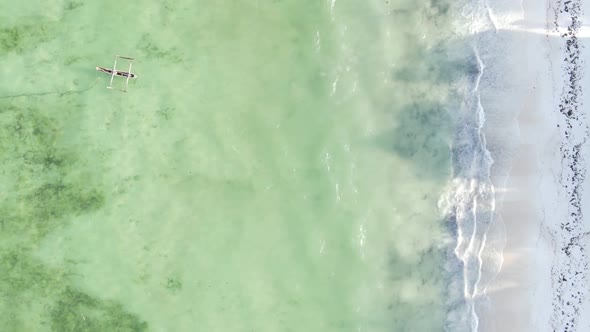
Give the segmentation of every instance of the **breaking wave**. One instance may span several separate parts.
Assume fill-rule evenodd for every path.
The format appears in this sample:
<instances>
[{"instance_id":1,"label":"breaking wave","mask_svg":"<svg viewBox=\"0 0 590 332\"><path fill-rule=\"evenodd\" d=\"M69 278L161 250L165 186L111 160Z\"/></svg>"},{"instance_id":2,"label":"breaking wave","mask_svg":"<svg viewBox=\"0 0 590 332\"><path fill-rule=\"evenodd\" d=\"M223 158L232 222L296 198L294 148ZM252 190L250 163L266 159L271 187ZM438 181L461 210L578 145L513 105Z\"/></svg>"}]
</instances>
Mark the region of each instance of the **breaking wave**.
<instances>
[{"instance_id":1,"label":"breaking wave","mask_svg":"<svg viewBox=\"0 0 590 332\"><path fill-rule=\"evenodd\" d=\"M454 241L449 249L447 267L450 277L448 283L448 308L445 331L477 331L479 324L478 312L489 304L485 291L488 284L499 272L502 262L502 249L505 236L501 222L495 217L496 197L495 188L491 178L491 169L494 161L487 145L484 130L486 119L486 109L482 106L481 87L486 65L480 55L481 45L487 45L479 38L481 30L495 31L495 22L486 5L480 3L475 6L464 7L462 19L464 23L465 39L469 41L472 53L470 58L477 70L466 78L462 93L463 101L458 110L456 125L452 146L452 177L445 192L441 197L439 206L454 237Z\"/></svg>"}]
</instances>

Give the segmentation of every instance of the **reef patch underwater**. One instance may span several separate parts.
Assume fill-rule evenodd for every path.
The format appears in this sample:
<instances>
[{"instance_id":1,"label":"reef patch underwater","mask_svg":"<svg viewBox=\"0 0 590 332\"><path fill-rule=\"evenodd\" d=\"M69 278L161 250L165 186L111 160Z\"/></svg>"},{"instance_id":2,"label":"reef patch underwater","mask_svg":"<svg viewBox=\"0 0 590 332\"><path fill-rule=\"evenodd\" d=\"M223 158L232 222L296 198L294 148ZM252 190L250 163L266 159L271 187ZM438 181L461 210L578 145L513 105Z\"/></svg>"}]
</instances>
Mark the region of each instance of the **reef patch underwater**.
<instances>
[{"instance_id":1,"label":"reef patch underwater","mask_svg":"<svg viewBox=\"0 0 590 332\"><path fill-rule=\"evenodd\" d=\"M0 225L0 313L0 331L146 331L147 323L115 301L97 298L76 288L72 278L78 277L72 271L72 262L64 262L57 266L47 266L34 255L47 235L68 225L75 217L93 213L104 207L107 199L100 182L89 170L92 165L64 143L64 128L75 112L83 112L83 105L78 105L74 96L53 96L43 97L9 98L0 101ZM31 105L45 105L44 110Z\"/></svg>"}]
</instances>

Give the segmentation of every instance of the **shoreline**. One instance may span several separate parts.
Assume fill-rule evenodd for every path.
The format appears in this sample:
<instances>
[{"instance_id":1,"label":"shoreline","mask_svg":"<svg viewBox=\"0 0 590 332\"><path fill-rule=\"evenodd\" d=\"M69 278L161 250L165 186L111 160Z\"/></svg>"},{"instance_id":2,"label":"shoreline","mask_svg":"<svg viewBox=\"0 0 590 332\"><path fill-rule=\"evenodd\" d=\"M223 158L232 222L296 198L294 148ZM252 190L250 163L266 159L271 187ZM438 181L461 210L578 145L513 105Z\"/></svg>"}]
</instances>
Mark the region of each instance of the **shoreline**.
<instances>
[{"instance_id":1,"label":"shoreline","mask_svg":"<svg viewBox=\"0 0 590 332\"><path fill-rule=\"evenodd\" d=\"M573 1L566 4L550 0L547 8L528 0L522 3L522 16L518 21L508 14L504 20L499 7L499 25L492 39L506 49L490 51L498 58L491 60L501 62L498 67L490 66L495 73L508 72L509 78L498 78L488 72L491 84L482 88L483 107L486 111L485 95L490 102L503 98L491 109L505 115L485 120L484 130L495 165L492 165L491 179L496 189L495 223L503 224L505 232L505 244L500 251L502 264L499 272L485 287L484 294L475 309L480 323L477 331L585 331L590 328L590 309L588 291L588 257L584 252L588 247L588 223L582 218L588 207L583 205L586 165L583 158L588 132L582 91L587 85L587 78L583 78L582 51L585 40L577 37L582 16L581 1ZM517 126L516 144L507 139L513 125ZM539 33L539 22L545 23L544 34ZM504 106L507 110L497 111Z\"/></svg>"}]
</instances>

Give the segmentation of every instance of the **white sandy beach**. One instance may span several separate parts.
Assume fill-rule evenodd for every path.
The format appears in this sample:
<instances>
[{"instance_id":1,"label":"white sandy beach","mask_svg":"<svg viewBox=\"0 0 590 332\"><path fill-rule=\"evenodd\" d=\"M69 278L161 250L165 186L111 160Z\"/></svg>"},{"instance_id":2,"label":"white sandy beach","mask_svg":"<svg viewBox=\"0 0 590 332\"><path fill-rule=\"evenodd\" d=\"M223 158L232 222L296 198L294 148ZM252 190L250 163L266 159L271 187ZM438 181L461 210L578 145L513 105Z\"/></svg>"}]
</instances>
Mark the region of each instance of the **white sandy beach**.
<instances>
[{"instance_id":1,"label":"white sandy beach","mask_svg":"<svg viewBox=\"0 0 590 332\"><path fill-rule=\"evenodd\" d=\"M567 42L579 43L581 61L588 58L589 39L586 35L590 6L574 0L567 4L554 0L539 2L525 0L522 5L516 4L511 7L499 1L490 1L490 15L495 21L497 33L487 39L501 41L504 49L496 51L504 56L498 66L510 68L506 77L486 77L497 84L484 85L481 90L483 107L487 114L487 105L501 114L513 113L515 118L505 117L503 122L493 118L486 121L486 134L489 138L490 150L497 164L492 167L492 178L496 191L496 223L503 223L505 231L505 245L502 252L502 268L495 278L487 285L485 293L488 297L475 309L479 319L479 331L590 331L589 268L590 261L584 251L590 244L589 235L590 223L584 216L590 214L587 196L590 189L587 181L583 181L589 150L586 143L588 121L585 113L589 104L588 97L574 92L587 90L589 78L583 74L584 66L573 67L579 60L566 49ZM560 110L560 105L572 108L578 115L568 119ZM508 155L494 155L494 146L510 146ZM575 32L568 35L568 26L573 20L581 21L581 27ZM581 144L581 154L568 154L567 151L576 151L577 144ZM493 99L502 100L498 105L485 104ZM517 134L513 137L515 124Z\"/></svg>"}]
</instances>

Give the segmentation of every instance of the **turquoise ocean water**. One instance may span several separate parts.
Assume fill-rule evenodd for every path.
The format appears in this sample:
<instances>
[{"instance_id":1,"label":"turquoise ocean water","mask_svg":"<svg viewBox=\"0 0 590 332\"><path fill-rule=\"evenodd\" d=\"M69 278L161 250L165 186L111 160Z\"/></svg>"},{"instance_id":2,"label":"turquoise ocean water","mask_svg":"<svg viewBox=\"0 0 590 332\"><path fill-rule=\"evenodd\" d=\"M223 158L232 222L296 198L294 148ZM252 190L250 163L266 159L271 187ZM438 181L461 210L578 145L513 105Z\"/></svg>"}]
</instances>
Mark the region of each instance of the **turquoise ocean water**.
<instances>
[{"instance_id":1,"label":"turquoise ocean water","mask_svg":"<svg viewBox=\"0 0 590 332\"><path fill-rule=\"evenodd\" d=\"M261 0L97 2L27 0L0 4L0 331L441 331L448 328L453 296L449 290L456 272L448 266L455 235L437 204L451 176L451 145L464 78L478 70L463 58L463 45L453 23L458 14L450 1ZM114 54L135 57L132 71L139 77L130 81L128 94L106 89L110 76L95 72L95 66L112 67ZM127 63L120 60L116 68L126 69Z\"/></svg>"}]
</instances>

